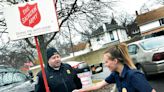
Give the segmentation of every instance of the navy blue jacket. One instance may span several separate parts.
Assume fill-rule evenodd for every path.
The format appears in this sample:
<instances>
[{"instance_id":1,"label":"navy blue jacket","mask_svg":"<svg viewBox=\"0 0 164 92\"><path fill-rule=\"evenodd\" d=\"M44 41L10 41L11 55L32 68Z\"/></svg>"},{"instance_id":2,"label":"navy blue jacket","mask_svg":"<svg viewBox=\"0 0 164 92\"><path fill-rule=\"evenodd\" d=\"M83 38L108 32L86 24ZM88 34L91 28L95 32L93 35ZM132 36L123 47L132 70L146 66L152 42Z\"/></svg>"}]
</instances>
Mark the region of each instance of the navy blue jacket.
<instances>
[{"instance_id":1,"label":"navy blue jacket","mask_svg":"<svg viewBox=\"0 0 164 92\"><path fill-rule=\"evenodd\" d=\"M55 70L49 66L46 67L45 70L47 78L50 91L51 92L71 92L75 89L79 89L83 87L82 86L80 79L77 76L76 72L74 71L70 65L66 64L61 64L61 66L59 70ZM38 81L36 84L35 88L35 92L46 92L45 90L42 74L40 71L37 75Z\"/></svg>"},{"instance_id":2,"label":"navy blue jacket","mask_svg":"<svg viewBox=\"0 0 164 92\"><path fill-rule=\"evenodd\" d=\"M110 84L111 83L116 83L116 85L118 89L119 92L122 92L123 89L126 89L127 91L128 92L152 92L152 88L149 84L144 75L144 74L135 69L131 69L126 65L125 64L122 72L120 77L118 72L113 72L110 76L105 79L106 82Z\"/></svg>"}]
</instances>

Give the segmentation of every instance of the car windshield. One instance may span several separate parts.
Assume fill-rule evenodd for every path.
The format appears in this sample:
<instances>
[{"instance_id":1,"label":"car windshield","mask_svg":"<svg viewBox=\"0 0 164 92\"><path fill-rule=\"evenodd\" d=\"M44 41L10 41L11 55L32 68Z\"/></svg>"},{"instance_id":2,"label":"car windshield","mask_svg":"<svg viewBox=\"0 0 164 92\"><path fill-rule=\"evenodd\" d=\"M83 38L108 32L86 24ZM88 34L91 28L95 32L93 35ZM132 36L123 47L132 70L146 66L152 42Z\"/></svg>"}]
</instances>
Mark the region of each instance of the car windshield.
<instances>
[{"instance_id":1,"label":"car windshield","mask_svg":"<svg viewBox=\"0 0 164 92\"><path fill-rule=\"evenodd\" d=\"M158 48L163 47L164 47L164 37L158 37L158 38L147 40L144 41L140 43L140 44L144 50L149 50Z\"/></svg>"},{"instance_id":2,"label":"car windshield","mask_svg":"<svg viewBox=\"0 0 164 92\"><path fill-rule=\"evenodd\" d=\"M27 78L25 74L18 72L0 72L0 86L3 86L15 83L20 82L22 82L26 80Z\"/></svg>"}]
</instances>

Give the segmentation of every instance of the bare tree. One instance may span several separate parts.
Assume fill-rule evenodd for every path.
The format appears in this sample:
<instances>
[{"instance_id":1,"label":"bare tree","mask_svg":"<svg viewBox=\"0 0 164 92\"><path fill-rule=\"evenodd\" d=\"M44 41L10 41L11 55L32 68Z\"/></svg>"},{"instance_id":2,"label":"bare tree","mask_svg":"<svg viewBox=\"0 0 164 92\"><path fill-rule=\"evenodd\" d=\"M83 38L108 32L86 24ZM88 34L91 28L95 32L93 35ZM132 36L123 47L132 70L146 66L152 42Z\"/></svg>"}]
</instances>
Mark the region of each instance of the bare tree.
<instances>
[{"instance_id":1,"label":"bare tree","mask_svg":"<svg viewBox=\"0 0 164 92\"><path fill-rule=\"evenodd\" d=\"M31 48L29 51L29 49L21 45L23 45L20 41L18 45L18 43L15 43L11 45L5 45L0 47L0 64L7 65L18 69L26 63L26 62L31 61L31 62L34 61L35 57L34 56L34 50L33 52ZM12 49L11 47L12 45ZM16 48L13 48L14 47Z\"/></svg>"},{"instance_id":2,"label":"bare tree","mask_svg":"<svg viewBox=\"0 0 164 92\"><path fill-rule=\"evenodd\" d=\"M70 50L69 52L68 48L71 48L71 44L68 42L62 43L58 40L54 40L56 41L50 45L50 47L54 47L55 46L58 50L61 56L64 57L69 55L70 54Z\"/></svg>"},{"instance_id":3,"label":"bare tree","mask_svg":"<svg viewBox=\"0 0 164 92\"><path fill-rule=\"evenodd\" d=\"M131 15L126 12L121 12L116 19L119 21L121 26L125 27L127 32L130 37L131 35L131 31L133 30L129 30L129 27L134 27L135 24L137 26L135 22L135 18Z\"/></svg>"},{"instance_id":4,"label":"bare tree","mask_svg":"<svg viewBox=\"0 0 164 92\"><path fill-rule=\"evenodd\" d=\"M141 15L143 13L149 12L150 11L147 5L146 4L145 2L141 7L140 10Z\"/></svg>"},{"instance_id":5,"label":"bare tree","mask_svg":"<svg viewBox=\"0 0 164 92\"><path fill-rule=\"evenodd\" d=\"M66 22L72 23L71 24L73 27L74 23L79 23L85 30L89 30L89 25L95 26L98 25L103 18L108 18L107 16L109 15L105 14L106 10L112 9L112 4L113 6L115 2L118 2L114 0L109 0L105 2L102 0L91 0L87 1L83 0L62 0L58 2L57 1L59 0L54 0L56 1L55 5L57 8L57 10L58 20L62 21L59 23L60 32L58 32L59 33L63 33L61 34L67 35L64 31L65 29L61 27L63 27L67 26ZM56 33L43 35L42 36L38 36L40 45L42 50L43 60L46 61L46 55L45 51L48 45L54 40L55 36L56 36L57 32L55 32ZM33 42L33 38L26 38L25 40L31 48L35 48L35 45L31 42ZM9 3L12 4L16 4L19 2L15 0L8 0L4 2L11 2ZM1 23L0 24L4 24L1 26L6 26L5 21L4 19L4 21L0 21ZM78 28L72 27L71 26L71 30L77 29ZM82 31L78 29L78 32L85 33L87 32L83 31L85 32L80 32ZM5 1L1 1L3 2ZM22 2L24 2L23 0Z\"/></svg>"},{"instance_id":6,"label":"bare tree","mask_svg":"<svg viewBox=\"0 0 164 92\"><path fill-rule=\"evenodd\" d=\"M126 12L124 11L122 11L118 16L116 19L119 21L121 26L125 27L129 24L133 22L134 22L134 17Z\"/></svg>"}]
</instances>

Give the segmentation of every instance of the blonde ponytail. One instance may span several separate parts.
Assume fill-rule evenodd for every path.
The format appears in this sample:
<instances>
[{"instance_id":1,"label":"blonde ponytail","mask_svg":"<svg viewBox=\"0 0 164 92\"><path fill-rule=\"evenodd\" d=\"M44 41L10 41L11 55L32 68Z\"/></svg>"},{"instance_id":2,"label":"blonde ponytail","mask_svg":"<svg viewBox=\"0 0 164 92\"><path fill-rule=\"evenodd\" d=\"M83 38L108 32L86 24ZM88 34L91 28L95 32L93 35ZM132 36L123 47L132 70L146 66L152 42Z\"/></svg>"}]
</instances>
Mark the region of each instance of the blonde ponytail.
<instances>
[{"instance_id":1,"label":"blonde ponytail","mask_svg":"<svg viewBox=\"0 0 164 92\"><path fill-rule=\"evenodd\" d=\"M128 65L131 69L136 69L136 67L132 61L130 57L128 52L127 45L124 43L122 43L118 45L118 48L122 54L124 61L124 63Z\"/></svg>"},{"instance_id":2,"label":"blonde ponytail","mask_svg":"<svg viewBox=\"0 0 164 92\"><path fill-rule=\"evenodd\" d=\"M130 57L128 52L127 45L124 43L120 43L120 44L113 46L109 47L109 49L108 50L104 52L104 54L108 53L112 56L109 58L114 59L116 58L117 59L122 63L127 65L132 69L136 69L136 68Z\"/></svg>"}]
</instances>

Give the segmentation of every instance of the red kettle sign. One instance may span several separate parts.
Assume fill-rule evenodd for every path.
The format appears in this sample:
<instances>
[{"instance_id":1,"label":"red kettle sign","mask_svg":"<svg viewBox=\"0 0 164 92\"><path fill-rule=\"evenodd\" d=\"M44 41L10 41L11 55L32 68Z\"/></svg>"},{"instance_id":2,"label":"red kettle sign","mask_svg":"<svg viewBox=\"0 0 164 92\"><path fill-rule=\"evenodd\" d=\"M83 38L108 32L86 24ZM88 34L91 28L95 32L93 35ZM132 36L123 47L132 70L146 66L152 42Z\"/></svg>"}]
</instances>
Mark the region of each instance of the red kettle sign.
<instances>
[{"instance_id":1,"label":"red kettle sign","mask_svg":"<svg viewBox=\"0 0 164 92\"><path fill-rule=\"evenodd\" d=\"M54 5L54 0L42 0L44 1L37 0L33 0L35 1L31 1L14 5L4 8L4 15L6 20L7 26L7 30L5 31L9 32L9 36L11 40L15 40L27 38L35 36L44 35L44 34L53 33L59 31L58 19L57 18L56 8Z\"/></svg>"},{"instance_id":2,"label":"red kettle sign","mask_svg":"<svg viewBox=\"0 0 164 92\"><path fill-rule=\"evenodd\" d=\"M38 24L40 22L41 18L38 8L38 7L37 3L35 3L31 5L27 3L26 5L22 7L17 7L19 8L20 16L21 23L25 26L32 27L32 28Z\"/></svg>"}]
</instances>

